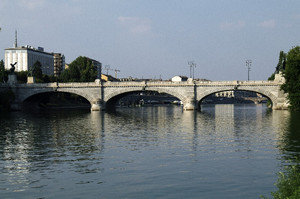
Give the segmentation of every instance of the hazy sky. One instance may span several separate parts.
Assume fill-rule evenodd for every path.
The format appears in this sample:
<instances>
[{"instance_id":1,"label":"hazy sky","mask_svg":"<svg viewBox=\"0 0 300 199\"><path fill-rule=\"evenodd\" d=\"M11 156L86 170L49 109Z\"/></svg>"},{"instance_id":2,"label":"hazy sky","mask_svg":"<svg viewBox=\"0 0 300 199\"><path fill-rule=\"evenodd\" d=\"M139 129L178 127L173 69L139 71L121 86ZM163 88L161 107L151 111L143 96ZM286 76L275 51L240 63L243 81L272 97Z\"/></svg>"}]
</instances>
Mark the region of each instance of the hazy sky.
<instances>
[{"instance_id":1,"label":"hazy sky","mask_svg":"<svg viewBox=\"0 0 300 199\"><path fill-rule=\"evenodd\" d=\"M280 50L287 52L294 46L300 45L300 0L163 0L0 0L0 25L2 29L0 33L0 59L4 59L4 48L13 47L15 30L18 30L18 45L30 45L36 47L41 46L48 52L60 52L65 55L67 64L71 62L79 56L86 56L98 60L103 64L119 70L118 77L160 78L168 79L176 75L190 75L188 61L194 61L197 65L195 69L195 77L213 80L247 80L247 74L246 59L252 59L252 68L250 74L250 80L265 80L274 72L278 59ZM110 71L110 75L114 75L114 71Z\"/></svg>"}]
</instances>

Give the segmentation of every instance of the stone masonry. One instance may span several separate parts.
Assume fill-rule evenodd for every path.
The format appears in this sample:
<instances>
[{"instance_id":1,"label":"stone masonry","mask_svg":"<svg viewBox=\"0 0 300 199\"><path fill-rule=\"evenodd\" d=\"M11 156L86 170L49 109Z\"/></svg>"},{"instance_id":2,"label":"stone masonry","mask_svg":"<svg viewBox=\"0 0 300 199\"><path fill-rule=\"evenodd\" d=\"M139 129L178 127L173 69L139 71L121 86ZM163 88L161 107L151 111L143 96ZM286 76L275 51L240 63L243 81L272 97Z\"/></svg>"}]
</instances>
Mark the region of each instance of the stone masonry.
<instances>
[{"instance_id":1,"label":"stone masonry","mask_svg":"<svg viewBox=\"0 0 300 199\"><path fill-rule=\"evenodd\" d=\"M167 93L179 99L183 102L183 110L194 110L199 109L202 100L209 95L217 92L224 91L238 90L258 92L271 100L273 109L287 109L289 105L286 96L280 88L280 86L284 83L284 79L280 75L276 75L275 81L197 81L191 80L183 82L158 81L128 82L103 82L98 81L86 83L40 83L22 84L12 83L14 84L4 83L0 84L0 90L9 88L14 92L16 97L14 102L11 107L16 110L20 110L24 101L28 98L34 95L46 92L65 92L77 94L85 98L90 102L92 111L97 111L104 110L111 107L108 105L114 105L115 102L127 93L145 91L156 91L160 93Z\"/></svg>"}]
</instances>

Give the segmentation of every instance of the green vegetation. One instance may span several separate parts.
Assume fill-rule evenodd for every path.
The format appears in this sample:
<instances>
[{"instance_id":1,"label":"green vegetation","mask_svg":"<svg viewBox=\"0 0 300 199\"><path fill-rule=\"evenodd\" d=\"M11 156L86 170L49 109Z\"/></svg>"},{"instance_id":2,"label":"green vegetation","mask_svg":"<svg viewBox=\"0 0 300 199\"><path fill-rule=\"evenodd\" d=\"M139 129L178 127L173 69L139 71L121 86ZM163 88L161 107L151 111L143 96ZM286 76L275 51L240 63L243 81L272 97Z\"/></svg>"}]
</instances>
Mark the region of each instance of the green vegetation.
<instances>
[{"instance_id":1,"label":"green vegetation","mask_svg":"<svg viewBox=\"0 0 300 199\"><path fill-rule=\"evenodd\" d=\"M22 71L18 72L15 72L15 73L17 77L18 82L21 83L27 83L27 78L28 72L26 71Z\"/></svg>"},{"instance_id":2,"label":"green vegetation","mask_svg":"<svg viewBox=\"0 0 300 199\"><path fill-rule=\"evenodd\" d=\"M280 51L278 64L277 64L275 72L267 79L270 81L275 79L275 74L277 74L284 71L285 70L286 62L286 53L285 53L282 51Z\"/></svg>"},{"instance_id":3,"label":"green vegetation","mask_svg":"<svg viewBox=\"0 0 300 199\"><path fill-rule=\"evenodd\" d=\"M65 69L60 76L59 80L62 82L92 82L96 79L97 75L97 70L94 66L91 60L86 57L84 57L80 56L70 64L68 69Z\"/></svg>"},{"instance_id":4,"label":"green vegetation","mask_svg":"<svg viewBox=\"0 0 300 199\"><path fill-rule=\"evenodd\" d=\"M276 185L278 189L276 192L272 192L271 194L273 199L299 199L300 197L300 175L299 160L296 160L297 164L295 165L285 167L286 171L284 172L279 172L278 177L277 183L274 185ZM266 199L267 198L262 196L261 198L262 198Z\"/></svg>"},{"instance_id":5,"label":"green vegetation","mask_svg":"<svg viewBox=\"0 0 300 199\"><path fill-rule=\"evenodd\" d=\"M288 93L288 99L290 103L291 109L296 110L300 110L300 47L298 46L289 51L286 57L285 71L284 69L283 72L283 76L285 77L286 81L282 86L281 88L283 89L285 93Z\"/></svg>"},{"instance_id":6,"label":"green vegetation","mask_svg":"<svg viewBox=\"0 0 300 199\"><path fill-rule=\"evenodd\" d=\"M9 72L5 71L4 61L2 59L0 62L0 82L6 82L7 81L7 77L8 73Z\"/></svg>"},{"instance_id":7,"label":"green vegetation","mask_svg":"<svg viewBox=\"0 0 300 199\"><path fill-rule=\"evenodd\" d=\"M30 68L28 72L26 72L27 76L34 76L35 78L35 82L38 83L44 83L55 82L56 80L56 79L53 75L51 76L46 75L42 73L42 66L40 62L38 61L37 60L31 68ZM27 82L27 78L26 76L26 80ZM20 80L19 77L18 80Z\"/></svg>"},{"instance_id":8,"label":"green vegetation","mask_svg":"<svg viewBox=\"0 0 300 199\"><path fill-rule=\"evenodd\" d=\"M40 62L38 61L36 61L33 66L29 69L28 74L28 76L33 76L38 79L42 79L43 77L42 69L41 68L42 66Z\"/></svg>"},{"instance_id":9,"label":"green vegetation","mask_svg":"<svg viewBox=\"0 0 300 199\"><path fill-rule=\"evenodd\" d=\"M275 74L282 73L282 74L286 81L281 87L281 88L284 92L288 94L288 99L290 104L290 108L293 110L300 110L300 47L298 46L293 48L287 53L287 54L282 51L280 52L279 57L279 61L276 67L276 69L274 73L267 79L270 80L274 80L275 78Z\"/></svg>"}]
</instances>

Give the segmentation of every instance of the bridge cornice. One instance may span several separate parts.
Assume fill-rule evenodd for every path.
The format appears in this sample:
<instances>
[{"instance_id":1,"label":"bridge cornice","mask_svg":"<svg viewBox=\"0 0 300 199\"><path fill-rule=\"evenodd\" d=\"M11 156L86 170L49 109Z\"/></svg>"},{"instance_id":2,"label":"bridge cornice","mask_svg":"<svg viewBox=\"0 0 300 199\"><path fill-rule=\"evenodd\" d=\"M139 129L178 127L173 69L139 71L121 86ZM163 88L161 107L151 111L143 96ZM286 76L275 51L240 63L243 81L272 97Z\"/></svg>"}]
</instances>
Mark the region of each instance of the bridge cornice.
<instances>
[{"instance_id":1,"label":"bridge cornice","mask_svg":"<svg viewBox=\"0 0 300 199\"><path fill-rule=\"evenodd\" d=\"M107 87L145 87L143 86L152 87L180 87L203 86L280 86L282 83L271 81L238 81L196 81L190 82L192 81L180 82L162 81L158 81L128 82L105 82L101 84L93 82L83 82L61 83L56 83L58 82L50 83L46 83L24 84L18 84L12 85L9 87L40 88L58 87L69 88L79 88L98 87L102 87L100 86ZM0 84L6 88L7 84Z\"/></svg>"},{"instance_id":2,"label":"bridge cornice","mask_svg":"<svg viewBox=\"0 0 300 199\"><path fill-rule=\"evenodd\" d=\"M106 87L179 87L190 86L194 86L194 84L189 82L180 82L162 81L145 81L141 82L107 82L103 83L103 86Z\"/></svg>"},{"instance_id":3,"label":"bridge cornice","mask_svg":"<svg viewBox=\"0 0 300 199\"><path fill-rule=\"evenodd\" d=\"M211 86L229 86L234 85L232 86L241 85L256 86L260 85L265 86L271 85L269 86L275 86L282 85L278 83L273 81L240 81L234 80L236 81L195 81L195 85L200 86L206 86L204 85Z\"/></svg>"}]
</instances>

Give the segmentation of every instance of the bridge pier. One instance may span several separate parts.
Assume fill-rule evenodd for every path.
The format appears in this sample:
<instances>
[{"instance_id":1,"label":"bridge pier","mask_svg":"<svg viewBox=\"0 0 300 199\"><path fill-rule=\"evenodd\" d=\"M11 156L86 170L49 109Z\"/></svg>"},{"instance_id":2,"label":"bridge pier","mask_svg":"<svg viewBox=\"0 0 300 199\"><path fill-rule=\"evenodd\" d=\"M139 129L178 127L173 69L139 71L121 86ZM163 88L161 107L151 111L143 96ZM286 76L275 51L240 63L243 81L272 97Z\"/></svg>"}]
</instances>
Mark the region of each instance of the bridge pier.
<instances>
[{"instance_id":1,"label":"bridge pier","mask_svg":"<svg viewBox=\"0 0 300 199\"><path fill-rule=\"evenodd\" d=\"M184 101L183 102L183 109L186 111L197 110L196 101L194 98L188 98Z\"/></svg>"},{"instance_id":2,"label":"bridge pier","mask_svg":"<svg viewBox=\"0 0 300 199\"><path fill-rule=\"evenodd\" d=\"M99 111L104 110L103 104L102 104L100 99L94 99L93 101L92 99L91 107L91 111Z\"/></svg>"}]
</instances>

